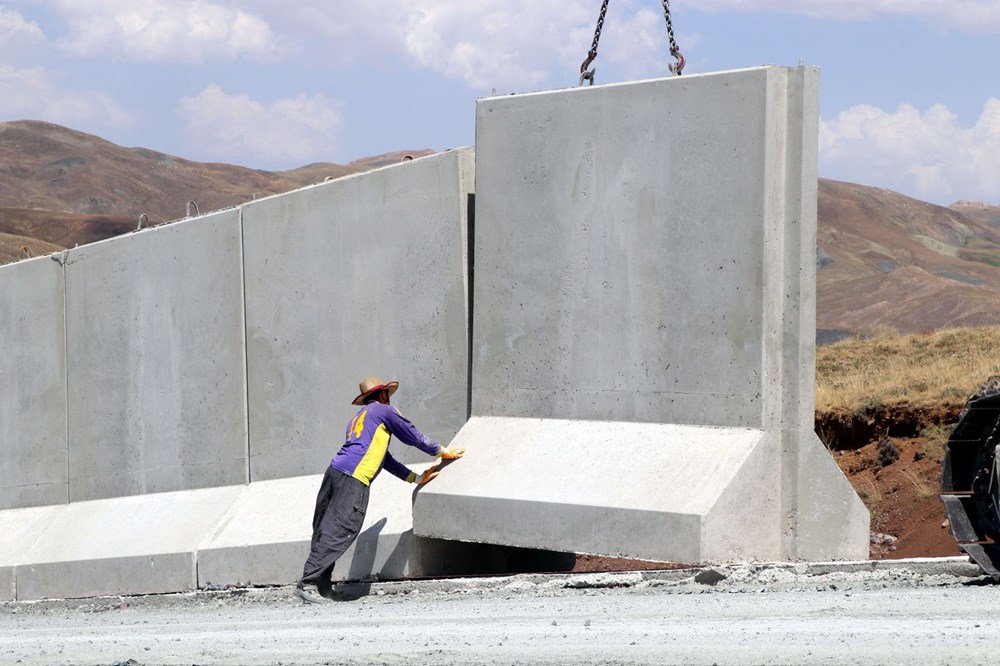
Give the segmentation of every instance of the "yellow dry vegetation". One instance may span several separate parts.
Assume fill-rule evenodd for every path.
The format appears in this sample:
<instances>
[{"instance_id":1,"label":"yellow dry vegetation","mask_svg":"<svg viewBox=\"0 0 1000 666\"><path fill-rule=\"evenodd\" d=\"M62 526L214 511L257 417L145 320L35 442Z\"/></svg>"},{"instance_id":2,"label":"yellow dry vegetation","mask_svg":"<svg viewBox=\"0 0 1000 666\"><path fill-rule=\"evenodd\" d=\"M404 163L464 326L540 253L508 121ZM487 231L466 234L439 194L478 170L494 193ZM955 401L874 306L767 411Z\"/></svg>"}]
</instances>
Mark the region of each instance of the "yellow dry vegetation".
<instances>
[{"instance_id":1,"label":"yellow dry vegetation","mask_svg":"<svg viewBox=\"0 0 1000 666\"><path fill-rule=\"evenodd\" d=\"M887 333L868 338L857 337L818 347L816 351L816 409L821 412L842 409L853 411L885 405L907 404L917 407L962 405L991 375L1000 374L1000 326L946 329L927 333L903 335Z\"/></svg>"}]
</instances>

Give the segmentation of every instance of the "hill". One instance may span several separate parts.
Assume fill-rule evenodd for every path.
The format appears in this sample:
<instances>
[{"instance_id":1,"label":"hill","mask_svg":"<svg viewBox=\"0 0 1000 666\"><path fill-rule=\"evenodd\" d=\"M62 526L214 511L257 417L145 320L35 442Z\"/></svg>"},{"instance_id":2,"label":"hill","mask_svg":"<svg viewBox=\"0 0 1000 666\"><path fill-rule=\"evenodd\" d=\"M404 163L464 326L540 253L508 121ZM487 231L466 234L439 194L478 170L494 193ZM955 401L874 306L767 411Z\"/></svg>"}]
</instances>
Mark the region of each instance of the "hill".
<instances>
[{"instance_id":1,"label":"hill","mask_svg":"<svg viewBox=\"0 0 1000 666\"><path fill-rule=\"evenodd\" d=\"M345 165L329 163L312 164L285 172L272 172L225 164L195 162L143 148L123 148L101 138L49 123L34 121L0 122L0 232L32 238L66 248L118 235L135 229L140 215L146 215L149 226L186 217L189 202L195 202L201 213L240 204L257 197L267 196L399 161L405 155L421 156L431 154L432 150L402 151L361 159Z\"/></svg>"}]
</instances>

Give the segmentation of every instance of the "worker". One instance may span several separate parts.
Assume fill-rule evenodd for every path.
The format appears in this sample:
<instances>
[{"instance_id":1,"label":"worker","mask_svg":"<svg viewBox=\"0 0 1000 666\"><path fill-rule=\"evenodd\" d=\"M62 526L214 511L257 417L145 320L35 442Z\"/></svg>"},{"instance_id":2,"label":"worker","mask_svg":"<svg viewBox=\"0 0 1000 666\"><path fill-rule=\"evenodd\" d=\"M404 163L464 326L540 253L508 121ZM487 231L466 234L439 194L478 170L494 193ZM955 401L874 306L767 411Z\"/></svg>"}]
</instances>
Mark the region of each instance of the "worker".
<instances>
[{"instance_id":1,"label":"worker","mask_svg":"<svg viewBox=\"0 0 1000 666\"><path fill-rule=\"evenodd\" d=\"M363 524L368 503L370 485L383 467L395 476L409 483L425 484L438 475L440 465L434 465L420 474L412 471L394 458L388 450L392 435L402 442L443 460L454 460L462 457L464 449L447 449L424 435L389 402L398 387L398 382L384 382L377 377L367 377L359 385L360 393L351 403L362 407L348 425L345 442L326 469L318 494L314 514L311 550L293 594L306 603L324 603L330 600L320 594L319 585L329 583L334 564L356 539Z\"/></svg>"}]
</instances>

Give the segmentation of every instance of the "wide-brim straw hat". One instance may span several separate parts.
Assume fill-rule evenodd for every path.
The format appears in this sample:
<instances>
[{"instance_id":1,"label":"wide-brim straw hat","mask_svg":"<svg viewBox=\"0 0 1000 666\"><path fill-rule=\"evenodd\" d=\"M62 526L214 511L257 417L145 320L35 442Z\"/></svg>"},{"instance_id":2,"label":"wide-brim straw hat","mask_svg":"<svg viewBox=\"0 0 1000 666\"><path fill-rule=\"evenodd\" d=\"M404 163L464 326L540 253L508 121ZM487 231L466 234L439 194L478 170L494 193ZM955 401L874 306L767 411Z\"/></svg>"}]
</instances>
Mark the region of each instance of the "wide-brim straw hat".
<instances>
[{"instance_id":1,"label":"wide-brim straw hat","mask_svg":"<svg viewBox=\"0 0 1000 666\"><path fill-rule=\"evenodd\" d=\"M361 381L359 385L360 393L352 402L353 405L363 405L370 394L383 389L388 390L390 396L396 391L399 385L397 381L384 382L376 376L370 376Z\"/></svg>"}]
</instances>

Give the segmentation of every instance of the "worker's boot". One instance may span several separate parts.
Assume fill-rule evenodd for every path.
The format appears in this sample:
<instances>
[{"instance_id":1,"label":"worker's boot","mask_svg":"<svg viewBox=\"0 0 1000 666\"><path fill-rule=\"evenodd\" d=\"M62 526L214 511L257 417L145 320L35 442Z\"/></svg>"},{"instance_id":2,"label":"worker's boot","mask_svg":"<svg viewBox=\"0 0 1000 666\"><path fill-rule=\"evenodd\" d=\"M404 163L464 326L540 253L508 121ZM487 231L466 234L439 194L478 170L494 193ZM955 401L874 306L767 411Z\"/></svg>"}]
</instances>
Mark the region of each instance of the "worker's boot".
<instances>
[{"instance_id":1,"label":"worker's boot","mask_svg":"<svg viewBox=\"0 0 1000 666\"><path fill-rule=\"evenodd\" d=\"M303 585L297 585L293 591L294 595L306 603L331 603L331 601L320 594L317 585L313 584L307 584Z\"/></svg>"}]
</instances>

